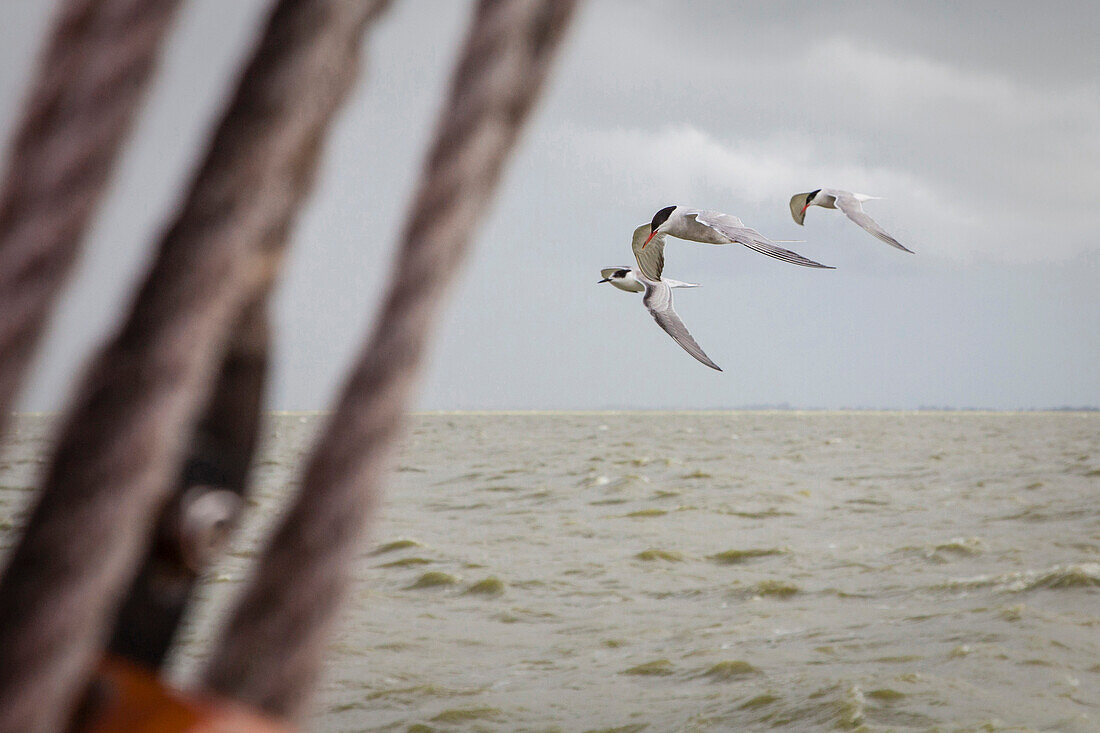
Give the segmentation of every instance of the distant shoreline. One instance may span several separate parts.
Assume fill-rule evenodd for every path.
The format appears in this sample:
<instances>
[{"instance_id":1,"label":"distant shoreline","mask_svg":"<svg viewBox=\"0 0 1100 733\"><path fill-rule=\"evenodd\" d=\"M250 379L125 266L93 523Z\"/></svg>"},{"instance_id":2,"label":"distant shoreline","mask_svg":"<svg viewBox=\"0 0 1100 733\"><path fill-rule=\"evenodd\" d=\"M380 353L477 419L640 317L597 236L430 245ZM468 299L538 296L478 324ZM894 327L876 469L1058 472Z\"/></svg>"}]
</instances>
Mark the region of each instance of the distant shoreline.
<instances>
[{"instance_id":1,"label":"distant shoreline","mask_svg":"<svg viewBox=\"0 0 1100 733\"><path fill-rule=\"evenodd\" d=\"M910 414L1081 414L1100 413L1100 407L1064 407L1009 409L932 407L912 408L879 408L849 407L840 408L749 406L745 407L692 409L645 409L623 408L573 409L469 409L417 410L410 413L417 416L446 415L588 415L611 414L659 414L666 413L716 415L737 413L756 414ZM333 411L321 410L268 410L264 414L270 416L329 416ZM59 417L61 412L28 412L13 412L12 417Z\"/></svg>"}]
</instances>

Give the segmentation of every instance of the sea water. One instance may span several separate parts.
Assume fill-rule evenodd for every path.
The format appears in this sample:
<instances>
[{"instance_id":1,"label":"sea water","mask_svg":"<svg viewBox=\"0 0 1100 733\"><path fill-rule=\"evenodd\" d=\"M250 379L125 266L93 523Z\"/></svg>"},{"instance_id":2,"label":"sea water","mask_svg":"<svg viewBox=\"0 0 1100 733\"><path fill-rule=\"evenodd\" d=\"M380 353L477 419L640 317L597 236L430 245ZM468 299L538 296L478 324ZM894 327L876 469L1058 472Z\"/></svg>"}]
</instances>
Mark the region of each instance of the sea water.
<instances>
[{"instance_id":1,"label":"sea water","mask_svg":"<svg viewBox=\"0 0 1100 733\"><path fill-rule=\"evenodd\" d=\"M620 413L440 413L415 415L359 557L309 725L317 731L440 731L1021 730L1100 731L1100 413L624 412ZM268 531L293 489L323 416L275 415L269 417L246 522L227 556L210 571L184 632L173 674L184 683L195 670ZM50 418L23 416L14 421L0 467L0 547L10 547L49 448Z\"/></svg>"}]
</instances>

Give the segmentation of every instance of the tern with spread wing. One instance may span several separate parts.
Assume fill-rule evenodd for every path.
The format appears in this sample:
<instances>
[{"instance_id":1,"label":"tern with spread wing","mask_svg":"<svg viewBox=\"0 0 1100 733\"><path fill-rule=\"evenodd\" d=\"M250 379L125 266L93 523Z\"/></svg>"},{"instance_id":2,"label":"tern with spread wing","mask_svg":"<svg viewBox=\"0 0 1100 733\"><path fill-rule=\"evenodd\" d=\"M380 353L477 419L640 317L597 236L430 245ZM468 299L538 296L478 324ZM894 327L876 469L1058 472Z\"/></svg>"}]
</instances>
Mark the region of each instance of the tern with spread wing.
<instances>
[{"instance_id":1,"label":"tern with spread wing","mask_svg":"<svg viewBox=\"0 0 1100 733\"><path fill-rule=\"evenodd\" d=\"M665 235L651 236L650 224L643 224L635 229L632 240L632 248L635 254L638 267L632 269L620 268L604 278L621 289L636 292L628 280L627 272L631 273L630 280L637 283L644 292L643 303L659 326L667 333L686 351L703 364L715 370L722 371L705 353L692 336L673 308L672 287L694 287L696 285L661 279L664 263L663 252ZM624 272L621 277L614 277L620 272ZM622 285L615 281L621 279Z\"/></svg>"},{"instance_id":2,"label":"tern with spread wing","mask_svg":"<svg viewBox=\"0 0 1100 733\"><path fill-rule=\"evenodd\" d=\"M738 243L765 255L801 266L825 269L836 269L804 257L794 252L781 248L774 242L755 230L746 226L738 217L718 212L691 209L680 206L668 206L655 213L650 224L651 232L636 253L642 273L651 279L660 279L653 277L652 261L647 250L650 240L660 235L667 235L696 242L720 245Z\"/></svg>"},{"instance_id":3,"label":"tern with spread wing","mask_svg":"<svg viewBox=\"0 0 1100 733\"><path fill-rule=\"evenodd\" d=\"M628 267L608 267L600 271L603 278L597 284L607 282L621 290L628 292L641 292L645 290L644 286L635 274L634 268ZM667 278L661 278L671 288L693 288L700 286L696 283L689 283Z\"/></svg>"},{"instance_id":4,"label":"tern with spread wing","mask_svg":"<svg viewBox=\"0 0 1100 733\"><path fill-rule=\"evenodd\" d=\"M874 200L879 198L837 189L818 189L811 192L797 194L790 199L791 214L797 224L803 225L806 211L809 206L818 206L831 209L839 209L851 220L880 240L905 252L913 253L884 230L868 215L863 211L862 202L870 200Z\"/></svg>"}]
</instances>

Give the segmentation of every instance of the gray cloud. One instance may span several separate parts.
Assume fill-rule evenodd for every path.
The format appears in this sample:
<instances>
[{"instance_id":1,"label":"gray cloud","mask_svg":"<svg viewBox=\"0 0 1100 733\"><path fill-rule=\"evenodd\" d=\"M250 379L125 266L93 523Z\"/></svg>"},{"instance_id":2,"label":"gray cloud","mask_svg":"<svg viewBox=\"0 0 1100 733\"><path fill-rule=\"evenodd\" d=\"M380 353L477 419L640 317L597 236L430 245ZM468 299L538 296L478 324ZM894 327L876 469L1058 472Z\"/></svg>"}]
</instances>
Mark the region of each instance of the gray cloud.
<instances>
[{"instance_id":1,"label":"gray cloud","mask_svg":"<svg viewBox=\"0 0 1100 733\"><path fill-rule=\"evenodd\" d=\"M421 403L426 408L720 407L780 402L820 407L952 405L1006 407L1100 403L1100 256L1091 211L1100 163L1100 52L1091 37L1099 10L1083 3L794 3L636 2L593 0L585 5L547 97L507 172L497 202L442 319ZM466 2L399 1L366 46L364 78L332 134L315 196L301 218L276 311L280 335L271 405L282 410L324 407L364 334L386 281L393 247L468 15ZM23 407L56 410L76 367L112 323L191 170L267 3L194 0L185 6L155 90L54 327ZM677 296L677 309L707 352L727 370L713 375L684 355L652 322L637 299L595 284L600 266L630 263L629 232L662 205L675 202L727 210L775 238L808 240L793 248L840 268L828 274L787 266L740 249L669 242L668 274L704 285ZM796 190L834 185L886 197L867 209L919 254L908 257L877 242L833 212L813 211L804 229L791 222L785 200ZM0 29L0 120L10 128L50 6L21 0Z\"/></svg>"}]
</instances>

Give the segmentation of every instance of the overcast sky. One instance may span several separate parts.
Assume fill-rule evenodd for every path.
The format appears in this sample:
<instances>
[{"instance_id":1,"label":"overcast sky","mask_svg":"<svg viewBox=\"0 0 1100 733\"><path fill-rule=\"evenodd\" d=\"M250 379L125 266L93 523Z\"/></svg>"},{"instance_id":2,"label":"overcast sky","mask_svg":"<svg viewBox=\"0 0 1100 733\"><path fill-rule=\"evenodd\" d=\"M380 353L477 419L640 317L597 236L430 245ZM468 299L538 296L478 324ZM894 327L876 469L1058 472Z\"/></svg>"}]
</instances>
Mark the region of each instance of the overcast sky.
<instances>
[{"instance_id":1,"label":"overcast sky","mask_svg":"<svg viewBox=\"0 0 1100 733\"><path fill-rule=\"evenodd\" d=\"M1088 2L756 3L588 0L581 11L545 96L513 160L439 325L419 403L422 409L717 408L781 403L804 407L1032 407L1100 404L1100 74L1100 4ZM277 302L278 360L268 404L274 409L325 409L370 323L472 5L449 0L399 0L366 41L362 79L332 132L316 190L294 233L293 252ZM261 1L189 0L180 14L153 90L37 365L21 408L52 411L65 405L71 377L113 325L182 189L269 4ZM631 264L631 230L670 203L730 212L773 239L806 239L791 247L838 270L796 268L737 246L715 247L669 239L665 273L704 286L677 293L676 308L706 352L726 370L714 373L693 360L654 325L637 296L596 284L601 266ZM55 2L7 0L0 29L0 132L8 139ZM834 211L811 209L802 229L791 220L786 203L792 193L832 186L885 197L866 206L870 214L917 254L909 256L875 240Z\"/></svg>"}]
</instances>

